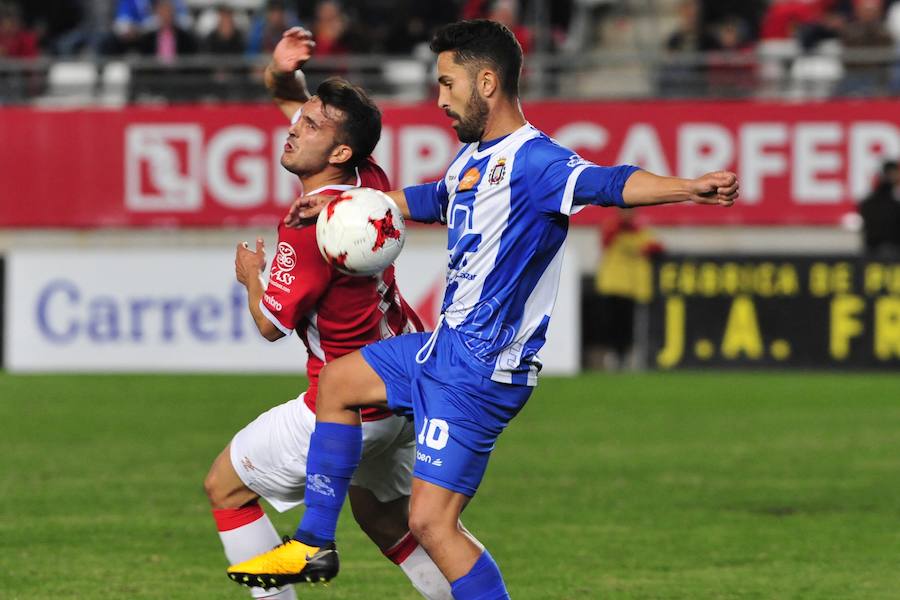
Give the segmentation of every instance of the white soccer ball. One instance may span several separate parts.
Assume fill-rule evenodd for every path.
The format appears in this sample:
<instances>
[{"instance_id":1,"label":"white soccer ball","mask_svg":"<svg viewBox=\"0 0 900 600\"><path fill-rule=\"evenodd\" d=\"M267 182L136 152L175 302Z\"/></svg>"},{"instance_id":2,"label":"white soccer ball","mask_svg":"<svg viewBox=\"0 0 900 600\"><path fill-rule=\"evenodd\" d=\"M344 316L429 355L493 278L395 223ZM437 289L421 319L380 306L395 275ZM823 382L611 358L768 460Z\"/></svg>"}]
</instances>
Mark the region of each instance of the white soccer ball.
<instances>
[{"instance_id":1,"label":"white soccer ball","mask_svg":"<svg viewBox=\"0 0 900 600\"><path fill-rule=\"evenodd\" d=\"M405 225L404 220L395 202L383 192L369 188L354 188L331 200L318 215L316 230L318 247L325 260L347 275L370 276L381 272L394 262L402 249L405 239Z\"/></svg>"}]
</instances>

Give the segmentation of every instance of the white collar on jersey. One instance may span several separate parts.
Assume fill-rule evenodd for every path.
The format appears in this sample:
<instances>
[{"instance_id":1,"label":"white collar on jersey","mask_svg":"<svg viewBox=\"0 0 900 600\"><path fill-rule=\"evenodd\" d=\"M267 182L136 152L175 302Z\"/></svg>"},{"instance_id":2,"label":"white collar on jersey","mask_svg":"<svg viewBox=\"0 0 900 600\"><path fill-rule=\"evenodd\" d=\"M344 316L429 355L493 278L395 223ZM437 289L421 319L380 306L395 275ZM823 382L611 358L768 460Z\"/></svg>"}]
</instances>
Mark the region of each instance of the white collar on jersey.
<instances>
[{"instance_id":1,"label":"white collar on jersey","mask_svg":"<svg viewBox=\"0 0 900 600\"><path fill-rule=\"evenodd\" d=\"M526 121L524 125L507 136L499 142L481 151L477 150L478 142L473 143L475 148L472 157L477 160L496 153L505 149L511 144L522 140L523 137L532 137L537 131L531 124Z\"/></svg>"},{"instance_id":2,"label":"white collar on jersey","mask_svg":"<svg viewBox=\"0 0 900 600\"><path fill-rule=\"evenodd\" d=\"M301 196L317 194L327 190L331 190L344 191L358 187L361 187L361 177L358 167L355 170L357 180L355 185L326 185L307 192L304 189L301 182Z\"/></svg>"}]
</instances>

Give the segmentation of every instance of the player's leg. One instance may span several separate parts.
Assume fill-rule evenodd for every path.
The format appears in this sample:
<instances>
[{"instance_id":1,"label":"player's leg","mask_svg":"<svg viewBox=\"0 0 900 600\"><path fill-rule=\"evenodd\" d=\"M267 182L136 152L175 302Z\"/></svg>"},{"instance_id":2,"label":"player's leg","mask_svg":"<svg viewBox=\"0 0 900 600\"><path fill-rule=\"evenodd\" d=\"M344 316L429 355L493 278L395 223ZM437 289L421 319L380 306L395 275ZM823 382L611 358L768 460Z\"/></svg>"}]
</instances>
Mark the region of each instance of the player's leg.
<instances>
[{"instance_id":1,"label":"player's leg","mask_svg":"<svg viewBox=\"0 0 900 600\"><path fill-rule=\"evenodd\" d=\"M452 597L449 583L432 560L408 530L409 502L411 491L413 466L415 461L415 429L411 421L401 417L386 418L364 424L364 456L351 481L349 497L354 516L362 529L379 547L385 556L400 567L416 589L428 600L448 600Z\"/></svg>"},{"instance_id":2,"label":"player's leg","mask_svg":"<svg viewBox=\"0 0 900 600\"><path fill-rule=\"evenodd\" d=\"M450 582L455 600L491 600L508 598L503 578L491 555L473 540L457 523L461 511L479 487L498 436L526 402L532 390L526 386L497 383L485 377L474 376L456 363L451 352L439 347L438 366L442 368L424 372L412 389L416 424L418 428L415 468L411 502L410 529Z\"/></svg>"},{"instance_id":3,"label":"player's leg","mask_svg":"<svg viewBox=\"0 0 900 600\"><path fill-rule=\"evenodd\" d=\"M259 495L244 484L232 465L230 449L230 443L216 458L205 479L204 484L225 554L230 564L240 562L267 550L280 543L276 530L258 502ZM294 600L296 596L292 588L290 586L283 588L270 588L252 587L250 591L253 598L265 598L273 600Z\"/></svg>"},{"instance_id":4,"label":"player's leg","mask_svg":"<svg viewBox=\"0 0 900 600\"><path fill-rule=\"evenodd\" d=\"M380 502L372 491L358 486L350 486L349 498L355 520L386 557L399 567L422 596L430 600L451 600L452 596L449 584L439 569L408 529L409 497L405 496L388 502Z\"/></svg>"},{"instance_id":5,"label":"player's leg","mask_svg":"<svg viewBox=\"0 0 900 600\"><path fill-rule=\"evenodd\" d=\"M452 597L457 600L508 600L509 596L499 568L490 554L459 522L459 515L469 500L467 496L417 478L414 479L409 522L412 533L451 583Z\"/></svg>"},{"instance_id":6,"label":"player's leg","mask_svg":"<svg viewBox=\"0 0 900 600\"><path fill-rule=\"evenodd\" d=\"M380 377L357 351L326 365L320 375L316 409L316 427L311 439L307 468L306 511L293 538L312 547L322 547L334 541L338 518L348 490L351 479L362 457L363 437L359 406L386 405L386 386Z\"/></svg>"},{"instance_id":7,"label":"player's leg","mask_svg":"<svg viewBox=\"0 0 900 600\"><path fill-rule=\"evenodd\" d=\"M246 575L280 583L320 579L326 581L336 575L338 568L334 541L337 522L353 473L360 461L362 450L362 430L358 407L386 405L387 393L386 382L393 386L410 380L409 369L416 352L428 337L421 334L408 334L374 344L329 363L320 375L317 402L316 428L311 438L307 466L307 477L305 494L306 510L292 541L243 563L228 568L229 573L239 581ZM392 393L395 397L408 397L408 393Z\"/></svg>"}]
</instances>

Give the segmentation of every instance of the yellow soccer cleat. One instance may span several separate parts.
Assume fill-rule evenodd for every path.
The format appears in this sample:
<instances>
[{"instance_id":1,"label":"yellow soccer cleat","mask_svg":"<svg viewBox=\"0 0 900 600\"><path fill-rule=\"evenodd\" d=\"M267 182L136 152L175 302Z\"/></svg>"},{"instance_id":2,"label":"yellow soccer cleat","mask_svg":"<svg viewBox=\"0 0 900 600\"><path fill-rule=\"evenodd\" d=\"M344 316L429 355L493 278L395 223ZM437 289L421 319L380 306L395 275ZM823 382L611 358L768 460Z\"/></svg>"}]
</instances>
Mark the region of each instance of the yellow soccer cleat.
<instances>
[{"instance_id":1,"label":"yellow soccer cleat","mask_svg":"<svg viewBox=\"0 0 900 600\"><path fill-rule=\"evenodd\" d=\"M261 587L267 589L300 582L317 583L327 583L339 573L339 558L334 542L322 547L310 546L286 536L282 544L267 552L235 565L228 567L227 574L234 582L251 587Z\"/></svg>"}]
</instances>

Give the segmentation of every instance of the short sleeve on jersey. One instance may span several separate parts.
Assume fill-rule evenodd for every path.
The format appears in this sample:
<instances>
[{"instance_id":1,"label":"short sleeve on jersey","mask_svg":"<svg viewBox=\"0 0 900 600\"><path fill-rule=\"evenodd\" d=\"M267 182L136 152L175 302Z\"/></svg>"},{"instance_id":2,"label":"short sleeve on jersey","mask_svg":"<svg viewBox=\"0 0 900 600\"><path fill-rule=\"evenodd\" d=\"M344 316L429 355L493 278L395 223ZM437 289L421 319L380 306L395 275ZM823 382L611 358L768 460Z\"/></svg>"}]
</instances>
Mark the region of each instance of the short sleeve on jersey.
<instances>
[{"instance_id":1,"label":"short sleeve on jersey","mask_svg":"<svg viewBox=\"0 0 900 600\"><path fill-rule=\"evenodd\" d=\"M444 180L404 188L404 193L412 220L427 223L441 222L446 224L446 214L449 198Z\"/></svg>"},{"instance_id":2,"label":"short sleeve on jersey","mask_svg":"<svg viewBox=\"0 0 900 600\"><path fill-rule=\"evenodd\" d=\"M265 316L283 333L289 335L298 325L303 318L317 303L329 284L332 273L331 267L322 258L316 243L315 227L309 226L298 229L289 228L281 225L275 254L272 260L267 287L260 302L260 307Z\"/></svg>"},{"instance_id":3,"label":"short sleeve on jersey","mask_svg":"<svg viewBox=\"0 0 900 600\"><path fill-rule=\"evenodd\" d=\"M629 176L640 168L629 165L610 167L599 166L546 138L539 138L529 146L526 158L526 171L530 193L536 197L540 206L548 212L558 212L568 215L576 213L587 204L606 206L626 206L622 196L622 191Z\"/></svg>"}]
</instances>

